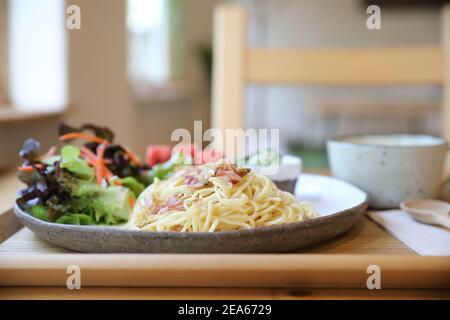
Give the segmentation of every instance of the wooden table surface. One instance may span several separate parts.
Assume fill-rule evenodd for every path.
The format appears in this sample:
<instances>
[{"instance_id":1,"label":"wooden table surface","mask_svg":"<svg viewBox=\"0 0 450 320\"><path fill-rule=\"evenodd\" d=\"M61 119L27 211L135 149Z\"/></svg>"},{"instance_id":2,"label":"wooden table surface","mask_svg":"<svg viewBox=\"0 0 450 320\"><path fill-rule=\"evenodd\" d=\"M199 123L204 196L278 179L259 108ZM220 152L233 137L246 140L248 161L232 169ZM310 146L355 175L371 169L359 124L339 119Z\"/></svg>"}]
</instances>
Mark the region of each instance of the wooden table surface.
<instances>
[{"instance_id":1,"label":"wooden table surface","mask_svg":"<svg viewBox=\"0 0 450 320\"><path fill-rule=\"evenodd\" d=\"M177 288L97 287L84 287L80 290L70 290L60 287L0 287L0 299L52 299L56 298L69 299L166 299L348 299L355 298L359 299L400 298L419 298L450 299L450 294L448 290L397 290L393 289L387 290L306 288ZM412 256L417 254L366 217L365 216L352 230L335 240L307 249L307 253L330 254L344 254L357 255L364 254L406 256ZM68 253L69 251L52 246L40 240L28 229L23 228L11 236L0 228L0 255L7 257L12 254L48 254ZM8 209L14 200L15 192L20 185L13 173L0 176L0 221L6 217L1 213Z\"/></svg>"},{"instance_id":2,"label":"wooden table surface","mask_svg":"<svg viewBox=\"0 0 450 320\"><path fill-rule=\"evenodd\" d=\"M331 299L336 300L365 299L444 299L448 300L450 294L448 290L378 290L356 289L330 289L308 288L290 289L268 288L176 288L120 287L83 287L79 290L71 290L59 287L0 287L0 300L13 299L48 299L53 300L57 299L112 300L166 300L224 300L228 299L237 300L270 300L274 299L301 300L324 300Z\"/></svg>"},{"instance_id":3,"label":"wooden table surface","mask_svg":"<svg viewBox=\"0 0 450 320\"><path fill-rule=\"evenodd\" d=\"M401 242L395 238L391 236L368 218L366 217L358 222L356 226L347 233L336 239L306 249L308 253L345 254L381 254L404 255L416 255L416 253ZM27 228L23 228L0 244L0 254L7 253L29 253L36 254L57 253L69 253L72 251L56 247L41 240L31 231Z\"/></svg>"}]
</instances>

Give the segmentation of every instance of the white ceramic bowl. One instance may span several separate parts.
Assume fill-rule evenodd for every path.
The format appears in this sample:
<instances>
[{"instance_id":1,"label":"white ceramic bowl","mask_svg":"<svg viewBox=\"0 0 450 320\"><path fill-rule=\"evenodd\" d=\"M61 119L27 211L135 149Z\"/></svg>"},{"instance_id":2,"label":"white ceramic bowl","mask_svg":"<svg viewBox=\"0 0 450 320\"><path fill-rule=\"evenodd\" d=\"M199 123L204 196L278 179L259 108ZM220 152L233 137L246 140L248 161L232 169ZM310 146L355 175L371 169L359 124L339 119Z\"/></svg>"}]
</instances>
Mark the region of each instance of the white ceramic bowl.
<instances>
[{"instance_id":1,"label":"white ceramic bowl","mask_svg":"<svg viewBox=\"0 0 450 320\"><path fill-rule=\"evenodd\" d=\"M409 198L437 198L442 185L444 163L448 147L446 141L440 138L426 135L398 134L374 134L372 135L354 135L335 138L328 141L327 146L328 155L332 174L339 179L349 182L357 186L369 194L370 204L374 208L391 208L398 207L401 202Z\"/></svg>"},{"instance_id":2,"label":"white ceramic bowl","mask_svg":"<svg viewBox=\"0 0 450 320\"><path fill-rule=\"evenodd\" d=\"M292 193L294 193L297 180L302 171L302 163L301 158L294 156L289 155L285 155L281 157L279 166L269 167L258 165L244 165L252 170L252 171L266 175L269 178L276 184L279 189Z\"/></svg>"}]
</instances>

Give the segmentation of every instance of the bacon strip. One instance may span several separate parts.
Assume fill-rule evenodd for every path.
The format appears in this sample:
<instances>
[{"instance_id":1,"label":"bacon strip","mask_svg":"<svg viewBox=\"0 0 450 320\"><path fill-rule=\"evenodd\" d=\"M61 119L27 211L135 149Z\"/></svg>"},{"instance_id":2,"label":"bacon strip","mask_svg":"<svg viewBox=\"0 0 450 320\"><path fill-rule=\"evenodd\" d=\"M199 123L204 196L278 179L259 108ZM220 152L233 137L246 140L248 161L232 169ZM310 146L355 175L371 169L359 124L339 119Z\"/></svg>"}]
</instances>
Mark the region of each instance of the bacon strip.
<instances>
[{"instance_id":1,"label":"bacon strip","mask_svg":"<svg viewBox=\"0 0 450 320\"><path fill-rule=\"evenodd\" d=\"M156 214L159 212L160 208L155 202L152 196L149 196L145 198L146 212L147 210L149 214Z\"/></svg>"},{"instance_id":2,"label":"bacon strip","mask_svg":"<svg viewBox=\"0 0 450 320\"><path fill-rule=\"evenodd\" d=\"M189 186L195 188L200 188L206 185L207 184L205 181L201 181L199 178L194 175L188 175L184 177L184 183Z\"/></svg>"},{"instance_id":3,"label":"bacon strip","mask_svg":"<svg viewBox=\"0 0 450 320\"><path fill-rule=\"evenodd\" d=\"M169 198L168 198L164 204L162 205L161 206L158 212L159 213L163 213L172 210L182 210L184 209L183 200L178 196L173 196Z\"/></svg>"},{"instance_id":4,"label":"bacon strip","mask_svg":"<svg viewBox=\"0 0 450 320\"><path fill-rule=\"evenodd\" d=\"M216 169L215 176L221 177L225 177L231 182L234 184L240 181L249 171L249 169L241 168L238 169L235 165L230 164L226 164L221 166L220 166Z\"/></svg>"}]
</instances>

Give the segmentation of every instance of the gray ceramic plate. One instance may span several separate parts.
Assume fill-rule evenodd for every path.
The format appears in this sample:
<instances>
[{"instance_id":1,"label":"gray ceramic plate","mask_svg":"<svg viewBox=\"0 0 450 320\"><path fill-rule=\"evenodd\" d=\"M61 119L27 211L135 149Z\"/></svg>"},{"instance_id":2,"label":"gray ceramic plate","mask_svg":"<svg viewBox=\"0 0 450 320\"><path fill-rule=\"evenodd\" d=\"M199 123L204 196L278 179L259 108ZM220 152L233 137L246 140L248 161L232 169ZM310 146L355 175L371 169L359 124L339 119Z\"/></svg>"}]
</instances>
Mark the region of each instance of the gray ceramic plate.
<instances>
[{"instance_id":1,"label":"gray ceramic plate","mask_svg":"<svg viewBox=\"0 0 450 320\"><path fill-rule=\"evenodd\" d=\"M357 188L347 183L328 177L304 174L299 179L296 195L299 199L312 202L314 207L322 216L306 221L274 226L257 228L248 230L211 233L200 232L196 233L155 232L127 230L115 227L81 226L56 224L44 222L33 217L23 211L16 205L14 209L17 216L25 226L32 230L37 236L54 245L81 252L100 253L216 253L268 253L293 251L331 239L350 229L366 211L368 203L366 194Z\"/></svg>"}]
</instances>

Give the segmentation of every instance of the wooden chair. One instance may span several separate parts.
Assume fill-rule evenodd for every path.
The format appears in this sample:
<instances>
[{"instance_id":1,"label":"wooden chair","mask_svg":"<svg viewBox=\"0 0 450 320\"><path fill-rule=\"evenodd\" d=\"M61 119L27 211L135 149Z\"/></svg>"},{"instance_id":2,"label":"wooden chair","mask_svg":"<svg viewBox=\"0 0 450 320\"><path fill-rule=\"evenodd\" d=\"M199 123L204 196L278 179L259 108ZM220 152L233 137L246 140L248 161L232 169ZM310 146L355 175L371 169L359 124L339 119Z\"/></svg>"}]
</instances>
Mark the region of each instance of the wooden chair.
<instances>
[{"instance_id":1,"label":"wooden chair","mask_svg":"<svg viewBox=\"0 0 450 320\"><path fill-rule=\"evenodd\" d=\"M250 83L265 84L362 86L379 85L385 86L394 85L443 85L443 93L442 136L450 141L450 60L445 58L450 56L450 5L443 8L443 24L442 28L443 42L441 46L429 47L367 48L317 49L283 49L253 48L248 46L246 41L247 23L245 11L239 5L225 4L217 7L214 19L214 61L212 127L220 129L224 132L225 129L244 128L245 124L244 113L245 86Z\"/></svg>"}]
</instances>

